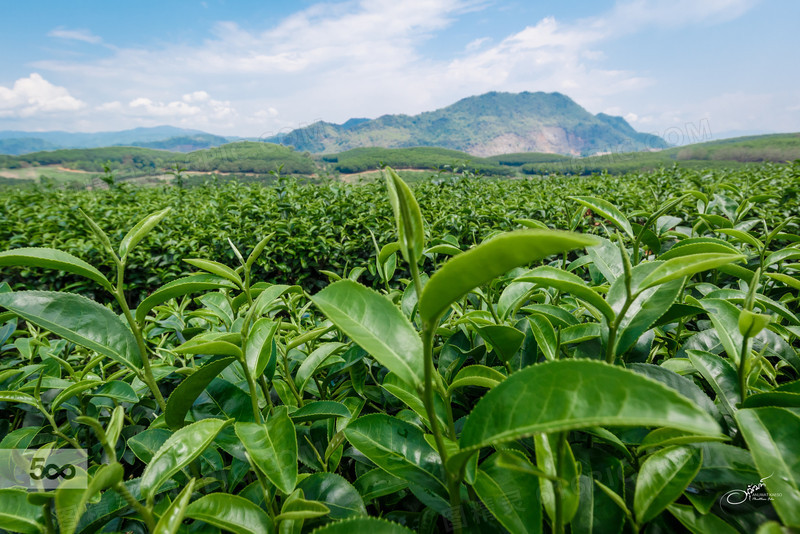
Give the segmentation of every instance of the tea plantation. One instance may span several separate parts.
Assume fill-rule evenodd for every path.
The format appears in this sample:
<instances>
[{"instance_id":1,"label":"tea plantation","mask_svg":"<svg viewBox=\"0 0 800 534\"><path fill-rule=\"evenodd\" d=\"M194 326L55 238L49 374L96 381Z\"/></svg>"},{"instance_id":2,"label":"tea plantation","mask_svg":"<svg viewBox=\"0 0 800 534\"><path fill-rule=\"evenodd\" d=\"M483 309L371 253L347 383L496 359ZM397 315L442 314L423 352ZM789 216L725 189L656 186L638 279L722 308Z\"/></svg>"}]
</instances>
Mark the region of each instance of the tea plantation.
<instances>
[{"instance_id":1,"label":"tea plantation","mask_svg":"<svg viewBox=\"0 0 800 534\"><path fill-rule=\"evenodd\" d=\"M368 534L421 533L781 533L800 526L800 244L800 163L733 170L665 168L650 173L493 179L444 172L408 185L390 168L379 182L304 184L285 176L268 186L235 182L194 187L114 185L106 190L78 191L45 186L1 190L0 221L0 530L25 533L180 532ZM85 460L67 462L56 451L85 451Z\"/></svg>"}]
</instances>

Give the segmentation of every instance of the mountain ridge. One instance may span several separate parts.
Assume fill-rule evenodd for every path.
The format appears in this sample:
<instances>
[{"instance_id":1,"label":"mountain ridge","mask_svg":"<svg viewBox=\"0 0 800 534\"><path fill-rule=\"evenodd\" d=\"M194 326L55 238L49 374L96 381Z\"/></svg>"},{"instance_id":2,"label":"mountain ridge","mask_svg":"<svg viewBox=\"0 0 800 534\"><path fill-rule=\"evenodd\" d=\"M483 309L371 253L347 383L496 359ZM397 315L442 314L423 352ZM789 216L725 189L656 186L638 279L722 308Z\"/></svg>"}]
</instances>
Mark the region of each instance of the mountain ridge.
<instances>
[{"instance_id":1,"label":"mountain ridge","mask_svg":"<svg viewBox=\"0 0 800 534\"><path fill-rule=\"evenodd\" d=\"M404 148L418 146L433 146L463 151L476 156L484 157L513 152L540 152L579 156L620 150L631 151L668 148L668 144L658 136L637 132L622 118L601 113L593 115L562 93L527 92L517 93L491 92L481 95L467 97L443 108L414 115L383 115L373 120L353 119L341 124L320 121L287 133L264 139L264 141L293 146L297 149L314 153L330 153L365 147Z\"/></svg>"}]
</instances>

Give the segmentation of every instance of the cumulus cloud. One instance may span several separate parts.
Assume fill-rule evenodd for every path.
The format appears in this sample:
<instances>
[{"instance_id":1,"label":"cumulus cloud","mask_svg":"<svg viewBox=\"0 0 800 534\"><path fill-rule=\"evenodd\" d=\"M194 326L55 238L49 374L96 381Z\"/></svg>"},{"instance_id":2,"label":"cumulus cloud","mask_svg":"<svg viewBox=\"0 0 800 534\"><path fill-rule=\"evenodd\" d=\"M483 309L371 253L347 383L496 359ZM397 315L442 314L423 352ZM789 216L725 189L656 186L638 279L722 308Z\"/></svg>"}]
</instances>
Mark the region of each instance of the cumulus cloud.
<instances>
[{"instance_id":1,"label":"cumulus cloud","mask_svg":"<svg viewBox=\"0 0 800 534\"><path fill-rule=\"evenodd\" d=\"M617 68L608 68L604 45L620 36L662 27L720 22L742 15L757 0L624 0L598 16L575 21L563 21L550 17L538 20L501 38L478 37L450 58L426 57L424 46L442 30L455 24L464 13L485 8L491 4L480 0L357 0L345 2L314 4L275 23L264 22L260 30L246 29L231 21L216 23L207 39L198 45L167 44L157 48L118 48L108 57L87 61L54 60L37 62L38 67L62 73L93 88L99 101L108 101L93 108L109 114L116 110L135 119L179 120L184 125L230 125L230 133L248 134L239 128L281 129L321 118L337 122L355 116L375 116L385 113L417 113L451 103L458 98L491 90L514 91L532 90L563 91L588 108L597 111L621 102L623 97L655 84L651 74ZM50 35L96 43L100 39L86 30L56 29ZM646 121L646 112L624 106L619 109L621 115L634 113ZM248 21L248 28L258 27L258 21ZM268 110L281 109L280 117Z\"/></svg>"},{"instance_id":2,"label":"cumulus cloud","mask_svg":"<svg viewBox=\"0 0 800 534\"><path fill-rule=\"evenodd\" d=\"M70 95L66 88L53 85L36 72L25 78L18 79L11 88L0 86L0 117L28 117L43 113L47 113L79 110L87 105L84 102Z\"/></svg>"}]
</instances>

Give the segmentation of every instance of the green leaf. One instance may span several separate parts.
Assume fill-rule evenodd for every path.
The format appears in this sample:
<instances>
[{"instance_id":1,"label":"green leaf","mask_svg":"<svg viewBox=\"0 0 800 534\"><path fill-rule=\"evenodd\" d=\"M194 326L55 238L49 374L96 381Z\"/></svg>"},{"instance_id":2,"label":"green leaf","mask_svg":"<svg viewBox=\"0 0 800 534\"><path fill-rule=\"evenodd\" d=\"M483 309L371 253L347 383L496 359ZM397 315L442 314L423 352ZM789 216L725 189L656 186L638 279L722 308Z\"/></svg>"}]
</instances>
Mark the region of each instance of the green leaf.
<instances>
[{"instance_id":1,"label":"green leaf","mask_svg":"<svg viewBox=\"0 0 800 534\"><path fill-rule=\"evenodd\" d=\"M558 358L558 350L559 346L555 329L548 319L544 315L538 314L534 314L529 317L530 328L533 335L540 350L547 360L554 360Z\"/></svg>"},{"instance_id":2,"label":"green leaf","mask_svg":"<svg viewBox=\"0 0 800 534\"><path fill-rule=\"evenodd\" d=\"M245 353L245 358L249 370L254 377L260 377L270 365L270 360L274 360L278 355L273 355L273 346L272 342L279 325L279 323L266 318L259 318L252 326L248 334Z\"/></svg>"},{"instance_id":3,"label":"green leaf","mask_svg":"<svg viewBox=\"0 0 800 534\"><path fill-rule=\"evenodd\" d=\"M408 487L408 482L389 474L385 471L379 468L375 468L358 477L353 484L366 503L376 498L398 492Z\"/></svg>"},{"instance_id":4,"label":"green leaf","mask_svg":"<svg viewBox=\"0 0 800 534\"><path fill-rule=\"evenodd\" d=\"M791 527L800 527L800 508L796 507L800 499L800 455L796 446L800 441L800 418L794 410L772 407L739 410L735 417L768 492L781 495L771 502L784 524Z\"/></svg>"},{"instance_id":5,"label":"green leaf","mask_svg":"<svg viewBox=\"0 0 800 534\"><path fill-rule=\"evenodd\" d=\"M249 272L259 257L262 253L268 243L275 234L275 231L262 238L259 242L253 249L251 253L246 261L245 265L245 269Z\"/></svg>"},{"instance_id":6,"label":"green leaf","mask_svg":"<svg viewBox=\"0 0 800 534\"><path fill-rule=\"evenodd\" d=\"M24 403L38 408L42 405L39 400L29 394L17 391L0 391L0 402L19 403Z\"/></svg>"},{"instance_id":7,"label":"green leaf","mask_svg":"<svg viewBox=\"0 0 800 534\"><path fill-rule=\"evenodd\" d=\"M700 272L716 268L722 265L746 260L746 256L733 254L705 253L700 253L689 256L684 256L673 258L662 263L647 276L639 285L640 290L642 290L684 277L689 277Z\"/></svg>"},{"instance_id":8,"label":"green leaf","mask_svg":"<svg viewBox=\"0 0 800 534\"><path fill-rule=\"evenodd\" d=\"M401 380L394 373L388 373L384 378L382 386L387 392L399 399L415 412L417 413L424 424L429 428L431 427L427 413L422 400L422 394ZM438 421L441 428L447 427L447 417L444 402L438 392L434 392L434 406Z\"/></svg>"},{"instance_id":9,"label":"green leaf","mask_svg":"<svg viewBox=\"0 0 800 534\"><path fill-rule=\"evenodd\" d=\"M199 342L194 338L179 346L172 350L179 354L203 354L225 356L231 356L240 359L243 355L241 349L236 345L227 341L222 340L204 341Z\"/></svg>"},{"instance_id":10,"label":"green leaf","mask_svg":"<svg viewBox=\"0 0 800 534\"><path fill-rule=\"evenodd\" d=\"M177 279L160 287L141 302L136 309L135 316L137 322L142 323L149 312L157 306L171 299L180 297L188 294L223 288L235 288L236 285L225 279L215 275L207 274L197 274Z\"/></svg>"},{"instance_id":11,"label":"green leaf","mask_svg":"<svg viewBox=\"0 0 800 534\"><path fill-rule=\"evenodd\" d=\"M771 321L772 317L768 315L756 313L745 309L741 310L738 322L738 327L739 331L743 336L752 337L756 335L764 329Z\"/></svg>"},{"instance_id":12,"label":"green leaf","mask_svg":"<svg viewBox=\"0 0 800 534\"><path fill-rule=\"evenodd\" d=\"M304 406L289 414L293 422L297 423L314 421L322 419L342 417L351 418L351 413L345 405L339 402L323 400L324 401L307 402Z\"/></svg>"},{"instance_id":13,"label":"green leaf","mask_svg":"<svg viewBox=\"0 0 800 534\"><path fill-rule=\"evenodd\" d=\"M153 534L176 534L181 527L183 519L194 489L195 482L195 478L192 478L166 510L156 525Z\"/></svg>"},{"instance_id":14,"label":"green leaf","mask_svg":"<svg viewBox=\"0 0 800 534\"><path fill-rule=\"evenodd\" d=\"M248 453L251 461L279 490L288 495L294 490L297 483L298 471L297 459L298 451L297 439L294 425L289 416L285 407L278 407L270 416L265 424L236 422L235 431Z\"/></svg>"},{"instance_id":15,"label":"green leaf","mask_svg":"<svg viewBox=\"0 0 800 534\"><path fill-rule=\"evenodd\" d=\"M488 458L479 466L473 487L479 498L500 523L512 534L537 534L542 532L542 516L538 477L523 470L524 467L532 467L529 461L521 454L510 451L503 451L494 454ZM509 469L508 463L520 464L521 469ZM502 465L497 462L502 456L503 460Z\"/></svg>"},{"instance_id":16,"label":"green leaf","mask_svg":"<svg viewBox=\"0 0 800 534\"><path fill-rule=\"evenodd\" d=\"M42 523L42 507L34 505L28 502L27 495L27 491L23 489L0 489L0 523L3 529L7 529L14 532L19 532L23 534L40 534L46 531Z\"/></svg>"},{"instance_id":17,"label":"green leaf","mask_svg":"<svg viewBox=\"0 0 800 534\"><path fill-rule=\"evenodd\" d=\"M101 397L110 398L120 402L137 403L139 399L131 385L120 380L113 380L105 383L92 392L92 397Z\"/></svg>"},{"instance_id":18,"label":"green leaf","mask_svg":"<svg viewBox=\"0 0 800 534\"><path fill-rule=\"evenodd\" d=\"M322 503L304 498L302 490L298 489L286 498L281 509L281 513L275 517L275 522L293 522L294 524L289 526L285 523L280 525L281 532L299 534L304 520L325 516L330 512L329 508Z\"/></svg>"},{"instance_id":19,"label":"green leaf","mask_svg":"<svg viewBox=\"0 0 800 534\"><path fill-rule=\"evenodd\" d=\"M239 288L243 288L243 282L239 274L229 267L216 261L201 259L184 259L183 261L186 263L232 282Z\"/></svg>"},{"instance_id":20,"label":"green leaf","mask_svg":"<svg viewBox=\"0 0 800 534\"><path fill-rule=\"evenodd\" d=\"M649 456L642 465L638 474L634 496L634 512L638 523L643 524L653 519L680 496L699 471L702 464L702 450L683 446L676 446L663 449Z\"/></svg>"},{"instance_id":21,"label":"green leaf","mask_svg":"<svg viewBox=\"0 0 800 534\"><path fill-rule=\"evenodd\" d=\"M385 414L370 414L352 421L345 430L345 436L351 444L380 468L392 475L423 487L447 499L447 492L443 467L439 455L425 440L423 432L417 427Z\"/></svg>"},{"instance_id":22,"label":"green leaf","mask_svg":"<svg viewBox=\"0 0 800 534\"><path fill-rule=\"evenodd\" d=\"M609 202L603 199L587 196L571 196L566 197L577 202L590 209L596 213L613 222L617 227L625 232L631 239L636 239L630 223L626 217L620 212L618 208Z\"/></svg>"},{"instance_id":23,"label":"green leaf","mask_svg":"<svg viewBox=\"0 0 800 534\"><path fill-rule=\"evenodd\" d=\"M172 434L170 431L164 428L149 428L127 439L127 445L137 458L146 464L150 463L155 454L158 450Z\"/></svg>"},{"instance_id":24,"label":"green leaf","mask_svg":"<svg viewBox=\"0 0 800 534\"><path fill-rule=\"evenodd\" d=\"M407 185L392 168L386 167L383 172L386 181L389 200L393 210L397 226L398 240L401 245L401 252L408 263L416 263L421 256L424 248L424 230L421 212L418 204L413 194Z\"/></svg>"},{"instance_id":25,"label":"green leaf","mask_svg":"<svg viewBox=\"0 0 800 534\"><path fill-rule=\"evenodd\" d=\"M744 231L730 228L723 228L719 229L716 229L715 232L724 234L733 237L739 241L749 244L757 249L759 252L764 249L764 244L749 233Z\"/></svg>"},{"instance_id":26,"label":"green leaf","mask_svg":"<svg viewBox=\"0 0 800 534\"><path fill-rule=\"evenodd\" d=\"M583 300L601 312L606 319L610 322L614 320L615 314L610 305L597 293L586 285L584 281L578 276L563 270L547 266L542 266L527 272L515 279L516 282L523 281L533 282L546 287L553 287L563 292L571 294Z\"/></svg>"},{"instance_id":27,"label":"green leaf","mask_svg":"<svg viewBox=\"0 0 800 534\"><path fill-rule=\"evenodd\" d=\"M175 430L183 428L186 415L196 400L209 384L216 377L236 359L232 357L225 357L205 364L181 382L173 391L168 400L165 413L165 421L169 427Z\"/></svg>"},{"instance_id":28,"label":"green leaf","mask_svg":"<svg viewBox=\"0 0 800 534\"><path fill-rule=\"evenodd\" d=\"M82 380L66 388L55 397L50 406L51 413L54 413L62 403L74 396L79 394L87 390L95 387L102 383L100 380Z\"/></svg>"},{"instance_id":29,"label":"green leaf","mask_svg":"<svg viewBox=\"0 0 800 534\"><path fill-rule=\"evenodd\" d=\"M43 291L22 291L0 294L0 306L5 307L26 320L67 340L109 357L113 360L126 366L138 374L142 365L139 351L132 333L111 310L91 300L75 294Z\"/></svg>"},{"instance_id":30,"label":"green leaf","mask_svg":"<svg viewBox=\"0 0 800 534\"><path fill-rule=\"evenodd\" d=\"M422 341L411 323L391 301L376 292L350 280L344 280L333 283L310 298L312 302L341 330L379 362L403 380L418 389L422 386L424 374Z\"/></svg>"},{"instance_id":31,"label":"green leaf","mask_svg":"<svg viewBox=\"0 0 800 534\"><path fill-rule=\"evenodd\" d=\"M93 266L69 253L50 248L40 248L26 247L0 252L0 266L18 266L37 267L60 270L85 277L96 282L108 291L113 292L114 288L105 276Z\"/></svg>"},{"instance_id":32,"label":"green leaf","mask_svg":"<svg viewBox=\"0 0 800 534\"><path fill-rule=\"evenodd\" d=\"M345 344L335 342L325 343L320 345L310 354L304 359L297 371L295 378L295 384L298 391L302 395L308 381L316 372L319 368L323 367L326 361L344 348Z\"/></svg>"},{"instance_id":33,"label":"green leaf","mask_svg":"<svg viewBox=\"0 0 800 534\"><path fill-rule=\"evenodd\" d=\"M214 493L204 496L190 504L186 510L186 517L198 520L236 534L243 534L262 533L269 534L274 532L274 526L269 516L257 505L242 497L225 493Z\"/></svg>"},{"instance_id":34,"label":"green leaf","mask_svg":"<svg viewBox=\"0 0 800 534\"><path fill-rule=\"evenodd\" d=\"M714 331L717 335L728 356L738 365L743 338L739 330L738 325L740 314L740 309L733 304L725 300L705 298L699 302L707 312L714 326Z\"/></svg>"},{"instance_id":35,"label":"green leaf","mask_svg":"<svg viewBox=\"0 0 800 534\"><path fill-rule=\"evenodd\" d=\"M497 370L481 365L470 365L459 370L448 389L448 394L451 394L455 389L468 386L476 386L485 387L491 389L500 383L507 377Z\"/></svg>"},{"instance_id":36,"label":"green leaf","mask_svg":"<svg viewBox=\"0 0 800 534\"><path fill-rule=\"evenodd\" d=\"M716 394L717 400L729 415L733 416L736 411L736 405L741 398L737 372L730 362L717 355L703 351L689 349L687 354L692 364L706 380Z\"/></svg>"},{"instance_id":37,"label":"green leaf","mask_svg":"<svg viewBox=\"0 0 800 534\"><path fill-rule=\"evenodd\" d=\"M462 449L472 449L501 443L532 435L537 432L556 432L596 426L661 426L710 435L719 434L719 425L711 417L675 391L631 371L596 361L582 360L560 360L531 366L515 373L486 394L476 405L463 428L460 443Z\"/></svg>"},{"instance_id":38,"label":"green leaf","mask_svg":"<svg viewBox=\"0 0 800 534\"><path fill-rule=\"evenodd\" d=\"M344 519L349 517L366 516L367 512L363 501L357 490L343 477L334 473L314 473L298 482L298 488L302 489L306 498L324 503L330 509L329 516L334 519Z\"/></svg>"},{"instance_id":39,"label":"green leaf","mask_svg":"<svg viewBox=\"0 0 800 534\"><path fill-rule=\"evenodd\" d=\"M692 506L674 504L670 504L667 508L670 513L685 527L693 534L738 534L736 529L714 514L710 514L702 515L697 513Z\"/></svg>"},{"instance_id":40,"label":"green leaf","mask_svg":"<svg viewBox=\"0 0 800 534\"><path fill-rule=\"evenodd\" d=\"M544 434L537 433L534 438L537 466L543 473L547 473L548 478L541 477L538 479L541 493L541 498L545 511L552 521L556 519L557 497L552 480L558 478L557 467L558 433ZM569 523L576 514L580 501L579 471L580 467L576 462L569 443L565 441L562 459L561 474L561 488L562 518L565 524Z\"/></svg>"},{"instance_id":41,"label":"green leaf","mask_svg":"<svg viewBox=\"0 0 800 534\"><path fill-rule=\"evenodd\" d=\"M137 223L125 236L122 240L119 249L119 256L124 262L126 257L143 238L168 214L171 209L168 207L164 209L150 214Z\"/></svg>"},{"instance_id":42,"label":"green leaf","mask_svg":"<svg viewBox=\"0 0 800 534\"><path fill-rule=\"evenodd\" d=\"M501 361L506 362L510 361L520 348L525 338L524 333L515 328L505 325L492 325L476 329L479 335L483 338L487 345L490 345Z\"/></svg>"},{"instance_id":43,"label":"green leaf","mask_svg":"<svg viewBox=\"0 0 800 534\"><path fill-rule=\"evenodd\" d=\"M448 309L450 305L474 288L490 281L516 267L523 266L557 253L596 244L595 238L574 233L554 230L527 230L527 229L504 233L469 250L453 257L433 275L423 289L419 304L420 316L424 322L434 322Z\"/></svg>"},{"instance_id":44,"label":"green leaf","mask_svg":"<svg viewBox=\"0 0 800 534\"><path fill-rule=\"evenodd\" d=\"M145 468L141 480L141 492L149 498L155 495L161 485L199 456L213 441L216 436L231 421L224 421L217 419L205 419L180 429L169 437L159 449Z\"/></svg>"},{"instance_id":45,"label":"green leaf","mask_svg":"<svg viewBox=\"0 0 800 534\"><path fill-rule=\"evenodd\" d=\"M55 507L61 534L72 534L77 526L89 500L99 492L115 485L123 480L124 470L121 464L114 462L100 467L91 480L86 488L71 488L63 483L55 492Z\"/></svg>"},{"instance_id":46,"label":"green leaf","mask_svg":"<svg viewBox=\"0 0 800 534\"><path fill-rule=\"evenodd\" d=\"M363 518L355 518L334 522L314 530L311 534L412 534L413 531L396 523L374 517L365 517Z\"/></svg>"}]
</instances>

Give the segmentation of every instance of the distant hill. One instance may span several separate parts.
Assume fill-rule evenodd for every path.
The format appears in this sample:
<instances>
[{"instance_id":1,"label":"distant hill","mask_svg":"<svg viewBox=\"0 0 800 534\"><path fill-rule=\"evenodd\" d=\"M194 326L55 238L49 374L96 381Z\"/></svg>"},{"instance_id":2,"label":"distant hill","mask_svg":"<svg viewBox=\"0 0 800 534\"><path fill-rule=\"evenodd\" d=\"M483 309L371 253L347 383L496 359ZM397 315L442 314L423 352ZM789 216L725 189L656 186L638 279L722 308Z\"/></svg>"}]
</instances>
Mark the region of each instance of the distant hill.
<instances>
[{"instance_id":1,"label":"distant hill","mask_svg":"<svg viewBox=\"0 0 800 534\"><path fill-rule=\"evenodd\" d=\"M114 146L140 146L185 152L198 149L219 146L228 142L228 138L213 135L197 130L179 128L171 126L159 126L155 127L143 127L113 132L78 133L59 131L32 132L16 131L0 131L0 154L19 155L44 150L79 148L96 148ZM185 141L192 138L190 142Z\"/></svg>"},{"instance_id":2,"label":"distant hill","mask_svg":"<svg viewBox=\"0 0 800 534\"><path fill-rule=\"evenodd\" d=\"M476 156L484 157L508 153L529 152L553 153L578 156L607 152L633 151L668 148L667 143L658 136L636 132L623 118L603 114L593 115L563 94L537 92L509 93L492 92L481 95L465 98L447 107L417 115L385 115L374 120L352 119L341 125L321 121L265 141L294 146L298 150L316 153L334 153L362 147L398 148L420 146L433 146L463 151Z\"/></svg>"}]
</instances>

